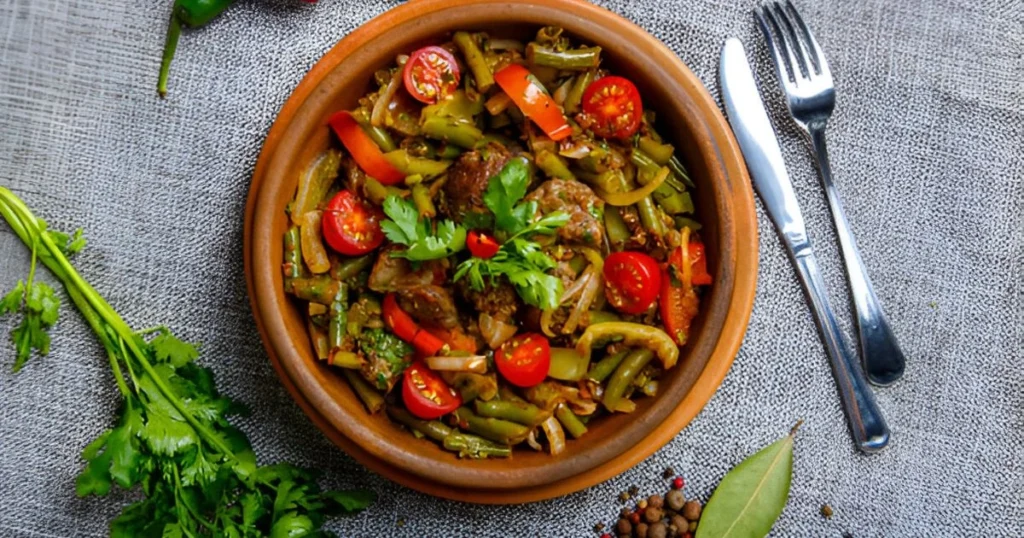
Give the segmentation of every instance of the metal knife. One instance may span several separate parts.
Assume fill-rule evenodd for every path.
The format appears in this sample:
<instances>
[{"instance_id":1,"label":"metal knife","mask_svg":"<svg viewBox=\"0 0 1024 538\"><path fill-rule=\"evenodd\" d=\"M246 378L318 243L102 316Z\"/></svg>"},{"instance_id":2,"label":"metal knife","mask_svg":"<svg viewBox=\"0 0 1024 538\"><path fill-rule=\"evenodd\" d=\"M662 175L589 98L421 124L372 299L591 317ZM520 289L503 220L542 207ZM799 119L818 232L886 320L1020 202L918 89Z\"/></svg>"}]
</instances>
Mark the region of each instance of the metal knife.
<instances>
[{"instance_id":1,"label":"metal knife","mask_svg":"<svg viewBox=\"0 0 1024 538\"><path fill-rule=\"evenodd\" d=\"M877 452L888 444L890 437L889 429L868 385L860 364L850 344L841 331L828 300L825 287L785 165L776 135L767 115L742 44L737 38L729 38L722 48L720 67L720 83L727 115L745 159L755 187L795 266L802 285L808 297L828 355L839 394L856 445L863 452Z\"/></svg>"}]
</instances>

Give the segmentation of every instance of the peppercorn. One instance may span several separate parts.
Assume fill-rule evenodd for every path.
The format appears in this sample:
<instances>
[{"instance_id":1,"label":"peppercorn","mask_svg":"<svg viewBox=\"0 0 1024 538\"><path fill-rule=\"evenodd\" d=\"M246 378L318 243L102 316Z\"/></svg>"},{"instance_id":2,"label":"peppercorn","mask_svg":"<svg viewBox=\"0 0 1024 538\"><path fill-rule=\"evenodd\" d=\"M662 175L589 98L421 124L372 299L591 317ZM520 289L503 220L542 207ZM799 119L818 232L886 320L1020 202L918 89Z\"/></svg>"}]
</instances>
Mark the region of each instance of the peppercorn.
<instances>
[{"instance_id":1,"label":"peppercorn","mask_svg":"<svg viewBox=\"0 0 1024 538\"><path fill-rule=\"evenodd\" d=\"M620 502L624 503L628 501L630 497L629 493L625 492L627 491L623 491L619 494L618 498Z\"/></svg>"},{"instance_id":2,"label":"peppercorn","mask_svg":"<svg viewBox=\"0 0 1024 538\"><path fill-rule=\"evenodd\" d=\"M831 518L833 515L833 510L831 506L827 504L823 504L820 509L821 515L827 519Z\"/></svg>"},{"instance_id":3,"label":"peppercorn","mask_svg":"<svg viewBox=\"0 0 1024 538\"><path fill-rule=\"evenodd\" d=\"M686 501L683 492L678 490L670 490L665 496L665 500L667 505L670 509L678 512L683 509Z\"/></svg>"},{"instance_id":4,"label":"peppercorn","mask_svg":"<svg viewBox=\"0 0 1024 538\"><path fill-rule=\"evenodd\" d=\"M648 524L644 523L639 523L635 528L634 534L635 538L647 538L649 530Z\"/></svg>"},{"instance_id":5,"label":"peppercorn","mask_svg":"<svg viewBox=\"0 0 1024 538\"><path fill-rule=\"evenodd\" d=\"M671 467L666 467L663 473L663 478L668 479L672 478L676 474L674 469Z\"/></svg>"},{"instance_id":6,"label":"peppercorn","mask_svg":"<svg viewBox=\"0 0 1024 538\"><path fill-rule=\"evenodd\" d=\"M685 483L683 478L680 476L674 479L671 484L672 488L676 490L680 490L684 488Z\"/></svg>"},{"instance_id":7,"label":"peppercorn","mask_svg":"<svg viewBox=\"0 0 1024 538\"><path fill-rule=\"evenodd\" d=\"M675 534L676 536L680 535L688 530L689 526L689 522L684 518L680 515L676 514L678 515L673 515L670 519L670 525L676 529Z\"/></svg>"},{"instance_id":8,"label":"peppercorn","mask_svg":"<svg viewBox=\"0 0 1024 538\"><path fill-rule=\"evenodd\" d=\"M664 517L664 514L662 508L648 507L644 515L647 522L652 523L661 521Z\"/></svg>"},{"instance_id":9,"label":"peppercorn","mask_svg":"<svg viewBox=\"0 0 1024 538\"><path fill-rule=\"evenodd\" d=\"M661 522L651 523L647 532L647 538L667 538L667 528L665 524Z\"/></svg>"},{"instance_id":10,"label":"peppercorn","mask_svg":"<svg viewBox=\"0 0 1024 538\"><path fill-rule=\"evenodd\" d=\"M692 533L696 532L696 531L698 527L698 522L696 521L691 521L688 527L688 531Z\"/></svg>"},{"instance_id":11,"label":"peppercorn","mask_svg":"<svg viewBox=\"0 0 1024 538\"><path fill-rule=\"evenodd\" d=\"M696 500L690 500L685 503L681 514L689 521L695 521L699 520L702 508L700 502Z\"/></svg>"},{"instance_id":12,"label":"peppercorn","mask_svg":"<svg viewBox=\"0 0 1024 538\"><path fill-rule=\"evenodd\" d=\"M664 501L662 495L651 495L647 500L648 506L658 508L662 508L664 505Z\"/></svg>"},{"instance_id":13,"label":"peppercorn","mask_svg":"<svg viewBox=\"0 0 1024 538\"><path fill-rule=\"evenodd\" d=\"M641 514L638 512L633 512L630 516L628 520L630 522L635 525L639 523L640 522Z\"/></svg>"},{"instance_id":14,"label":"peppercorn","mask_svg":"<svg viewBox=\"0 0 1024 538\"><path fill-rule=\"evenodd\" d=\"M602 522L600 522L596 524L595 523L594 530L597 534L598 533L602 532L605 528L605 524Z\"/></svg>"},{"instance_id":15,"label":"peppercorn","mask_svg":"<svg viewBox=\"0 0 1024 538\"><path fill-rule=\"evenodd\" d=\"M619 519L617 523L616 528L617 533L621 535L625 534L627 535L632 532L632 525L629 519Z\"/></svg>"}]
</instances>

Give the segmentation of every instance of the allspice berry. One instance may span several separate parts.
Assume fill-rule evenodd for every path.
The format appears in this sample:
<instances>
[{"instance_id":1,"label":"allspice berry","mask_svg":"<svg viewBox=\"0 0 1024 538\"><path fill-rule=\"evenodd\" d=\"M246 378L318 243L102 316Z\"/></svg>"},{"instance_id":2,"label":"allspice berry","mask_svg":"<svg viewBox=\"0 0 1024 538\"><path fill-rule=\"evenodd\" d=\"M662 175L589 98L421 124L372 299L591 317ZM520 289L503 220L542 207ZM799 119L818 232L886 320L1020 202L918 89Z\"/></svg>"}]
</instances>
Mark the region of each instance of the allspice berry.
<instances>
[{"instance_id":1,"label":"allspice berry","mask_svg":"<svg viewBox=\"0 0 1024 538\"><path fill-rule=\"evenodd\" d=\"M635 538L648 538L648 534L649 528L648 524L644 523L639 523L641 524L636 525L634 533Z\"/></svg>"},{"instance_id":2,"label":"allspice berry","mask_svg":"<svg viewBox=\"0 0 1024 538\"><path fill-rule=\"evenodd\" d=\"M647 499L648 507L661 508L664 506L664 501L661 495L652 495Z\"/></svg>"},{"instance_id":3,"label":"allspice berry","mask_svg":"<svg viewBox=\"0 0 1024 538\"><path fill-rule=\"evenodd\" d=\"M633 528L632 523L627 519L623 518L618 520L616 527L616 532L620 535L628 535L632 532Z\"/></svg>"},{"instance_id":4,"label":"allspice berry","mask_svg":"<svg viewBox=\"0 0 1024 538\"><path fill-rule=\"evenodd\" d=\"M649 525L646 538L667 538L667 528L665 524L659 521L660 522L653 523Z\"/></svg>"},{"instance_id":5,"label":"allspice berry","mask_svg":"<svg viewBox=\"0 0 1024 538\"><path fill-rule=\"evenodd\" d=\"M680 535L688 530L689 526L689 522L682 516L677 514L672 516L670 520L671 525L676 528L677 535Z\"/></svg>"},{"instance_id":6,"label":"allspice berry","mask_svg":"<svg viewBox=\"0 0 1024 538\"><path fill-rule=\"evenodd\" d=\"M682 509L682 513L685 518L690 521L695 521L699 520L702 508L700 502L696 500L691 500L686 502Z\"/></svg>"},{"instance_id":7,"label":"allspice berry","mask_svg":"<svg viewBox=\"0 0 1024 538\"><path fill-rule=\"evenodd\" d=\"M644 513L644 517L648 523L652 523L659 522L664 518L664 514L662 509L649 506Z\"/></svg>"},{"instance_id":8,"label":"allspice berry","mask_svg":"<svg viewBox=\"0 0 1024 538\"><path fill-rule=\"evenodd\" d=\"M698 526L698 522L697 521L693 521L689 523L688 532L692 533L696 532Z\"/></svg>"},{"instance_id":9,"label":"allspice berry","mask_svg":"<svg viewBox=\"0 0 1024 538\"><path fill-rule=\"evenodd\" d=\"M679 490L670 490L665 496L665 504L672 510L677 512L682 510L686 501L683 492Z\"/></svg>"}]
</instances>

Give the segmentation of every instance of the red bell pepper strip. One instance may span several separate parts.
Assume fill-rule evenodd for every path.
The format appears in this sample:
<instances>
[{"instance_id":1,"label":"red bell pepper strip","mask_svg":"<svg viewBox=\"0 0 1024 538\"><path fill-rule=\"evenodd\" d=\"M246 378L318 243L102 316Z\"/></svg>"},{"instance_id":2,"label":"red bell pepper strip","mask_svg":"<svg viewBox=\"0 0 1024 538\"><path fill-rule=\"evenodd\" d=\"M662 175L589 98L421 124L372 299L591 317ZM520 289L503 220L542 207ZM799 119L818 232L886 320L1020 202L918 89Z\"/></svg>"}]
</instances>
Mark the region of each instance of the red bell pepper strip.
<instances>
[{"instance_id":1,"label":"red bell pepper strip","mask_svg":"<svg viewBox=\"0 0 1024 538\"><path fill-rule=\"evenodd\" d=\"M341 111L334 114L327 121L358 165L364 172L384 185L392 185L403 182L405 175L387 161L380 149L365 132L349 111Z\"/></svg>"},{"instance_id":2,"label":"red bell pepper strip","mask_svg":"<svg viewBox=\"0 0 1024 538\"><path fill-rule=\"evenodd\" d=\"M529 71L521 65L511 64L494 74L495 80L502 89L524 113L528 117L542 129L552 140L559 141L571 135L572 130L558 105L547 93L543 87Z\"/></svg>"},{"instance_id":3,"label":"red bell pepper strip","mask_svg":"<svg viewBox=\"0 0 1024 538\"><path fill-rule=\"evenodd\" d=\"M412 345L422 357L436 356L447 347L443 341L420 327L397 303L394 293L389 293L385 296L382 306L382 311L385 324L395 335Z\"/></svg>"}]
</instances>

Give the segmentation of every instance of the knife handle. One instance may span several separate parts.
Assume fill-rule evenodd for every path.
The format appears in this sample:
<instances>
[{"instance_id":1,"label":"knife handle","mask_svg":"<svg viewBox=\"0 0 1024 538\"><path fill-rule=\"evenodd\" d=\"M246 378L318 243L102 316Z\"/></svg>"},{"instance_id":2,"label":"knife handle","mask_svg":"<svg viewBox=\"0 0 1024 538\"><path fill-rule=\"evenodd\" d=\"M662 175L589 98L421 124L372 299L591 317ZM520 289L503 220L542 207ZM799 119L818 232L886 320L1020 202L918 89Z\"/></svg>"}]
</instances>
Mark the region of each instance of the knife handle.
<instances>
[{"instance_id":1,"label":"knife handle","mask_svg":"<svg viewBox=\"0 0 1024 538\"><path fill-rule=\"evenodd\" d=\"M886 447L890 438L889 429L868 385L860 365L847 340L842 333L827 296L825 286L810 242L795 245L787 240L788 249L794 260L802 284L812 306L812 311L821 333L842 403L854 441L861 451L872 454Z\"/></svg>"}]
</instances>

